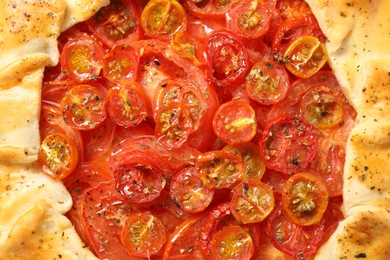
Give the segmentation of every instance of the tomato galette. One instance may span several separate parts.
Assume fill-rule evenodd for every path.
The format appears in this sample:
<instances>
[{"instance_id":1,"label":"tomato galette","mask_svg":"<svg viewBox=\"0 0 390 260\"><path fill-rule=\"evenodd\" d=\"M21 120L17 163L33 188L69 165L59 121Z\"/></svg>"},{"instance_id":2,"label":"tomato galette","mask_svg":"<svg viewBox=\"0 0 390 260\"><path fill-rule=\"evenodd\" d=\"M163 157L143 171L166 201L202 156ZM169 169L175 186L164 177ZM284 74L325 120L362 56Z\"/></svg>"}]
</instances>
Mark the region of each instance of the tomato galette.
<instances>
[{"instance_id":1,"label":"tomato galette","mask_svg":"<svg viewBox=\"0 0 390 260\"><path fill-rule=\"evenodd\" d=\"M0 259L291 259L390 259L389 158L390 154L388 116L390 77L390 2L385 0L227 0L161 0L29 1L5 0L0 5L0 101L2 120L0 133Z\"/></svg>"}]
</instances>

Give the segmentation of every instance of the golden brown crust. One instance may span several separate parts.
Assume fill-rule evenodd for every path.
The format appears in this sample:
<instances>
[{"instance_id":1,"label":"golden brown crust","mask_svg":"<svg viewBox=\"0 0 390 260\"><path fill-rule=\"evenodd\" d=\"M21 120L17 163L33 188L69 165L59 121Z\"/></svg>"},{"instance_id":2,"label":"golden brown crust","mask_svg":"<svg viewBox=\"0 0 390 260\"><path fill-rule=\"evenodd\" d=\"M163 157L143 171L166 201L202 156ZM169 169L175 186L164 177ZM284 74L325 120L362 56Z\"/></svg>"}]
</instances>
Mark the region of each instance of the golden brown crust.
<instances>
[{"instance_id":1,"label":"golden brown crust","mask_svg":"<svg viewBox=\"0 0 390 260\"><path fill-rule=\"evenodd\" d=\"M317 259L354 259L358 258L377 259L390 259L390 215L389 210L390 201L390 68L390 1L384 0L307 0L317 18L323 31L328 38L327 47L330 62L345 94L358 113L356 124L348 140L344 173L344 187L343 194L345 219L330 239L317 254Z\"/></svg>"}]
</instances>

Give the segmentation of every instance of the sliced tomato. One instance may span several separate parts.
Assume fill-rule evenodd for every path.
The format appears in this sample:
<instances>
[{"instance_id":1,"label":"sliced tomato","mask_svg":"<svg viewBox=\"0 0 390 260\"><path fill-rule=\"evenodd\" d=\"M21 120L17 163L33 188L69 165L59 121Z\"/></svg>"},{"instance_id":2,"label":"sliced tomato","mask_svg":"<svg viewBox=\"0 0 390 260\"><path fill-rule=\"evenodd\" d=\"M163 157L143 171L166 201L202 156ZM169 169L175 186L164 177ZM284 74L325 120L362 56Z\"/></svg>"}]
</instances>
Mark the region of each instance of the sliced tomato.
<instances>
[{"instance_id":1,"label":"sliced tomato","mask_svg":"<svg viewBox=\"0 0 390 260\"><path fill-rule=\"evenodd\" d=\"M224 228L215 234L215 235L211 241L210 246L211 255L212 255L211 259L220 260L226 259L249 260L254 254L254 248L253 241L251 235L240 226L238 225L233 225Z\"/></svg>"},{"instance_id":2,"label":"sliced tomato","mask_svg":"<svg viewBox=\"0 0 390 260\"><path fill-rule=\"evenodd\" d=\"M236 35L242 38L247 38L251 39L258 38L266 34L269 28L272 16L272 14L263 1L259 0L249 1L251 0L246 0L244 1L236 1L232 6L226 13L226 18L227 28Z\"/></svg>"},{"instance_id":3,"label":"sliced tomato","mask_svg":"<svg viewBox=\"0 0 390 260\"><path fill-rule=\"evenodd\" d=\"M291 256L297 259L305 259L314 254L317 250L322 240L324 233L324 229L325 221L309 226L302 226L295 224L288 219L283 210L280 202L277 202L274 210L267 219L265 231L269 238L272 245L282 252Z\"/></svg>"},{"instance_id":4,"label":"sliced tomato","mask_svg":"<svg viewBox=\"0 0 390 260\"><path fill-rule=\"evenodd\" d=\"M82 131L83 140L84 146L85 156L84 161L90 161L99 160L103 161L107 160L114 136L115 132L115 125L112 121L110 117L107 117L100 125L93 129L88 131Z\"/></svg>"},{"instance_id":5,"label":"sliced tomato","mask_svg":"<svg viewBox=\"0 0 390 260\"><path fill-rule=\"evenodd\" d=\"M231 0L184 0L184 4L187 10L192 14L197 17L204 18L204 17L217 18L223 18L225 14L230 8L232 4L235 1Z\"/></svg>"},{"instance_id":6,"label":"sliced tomato","mask_svg":"<svg viewBox=\"0 0 390 260\"><path fill-rule=\"evenodd\" d=\"M130 255L138 256L147 258L154 255L160 251L166 240L165 228L162 223L160 219L149 213L143 212L135 213L131 215L127 218L121 233L121 241L128 251Z\"/></svg>"},{"instance_id":7,"label":"sliced tomato","mask_svg":"<svg viewBox=\"0 0 390 260\"><path fill-rule=\"evenodd\" d=\"M98 83L94 83L93 85L89 84L82 84L74 86L61 101L61 107L64 121L70 125L74 128L81 130L90 130L95 128L105 120L106 116L106 111L105 107L106 99L106 89Z\"/></svg>"},{"instance_id":8,"label":"sliced tomato","mask_svg":"<svg viewBox=\"0 0 390 260\"><path fill-rule=\"evenodd\" d=\"M188 33L179 31L179 32L175 33L171 40L170 45L174 51L178 53L181 56L192 61L195 66L199 66L206 65L205 48L201 42L195 37Z\"/></svg>"},{"instance_id":9,"label":"sliced tomato","mask_svg":"<svg viewBox=\"0 0 390 260\"><path fill-rule=\"evenodd\" d=\"M279 171L289 174L295 173L307 167L310 162L314 159L317 149L317 136L310 125L300 119L288 116L286 117L282 115L275 120L268 123L262 135L259 145L260 147L259 152L267 167Z\"/></svg>"},{"instance_id":10,"label":"sliced tomato","mask_svg":"<svg viewBox=\"0 0 390 260\"><path fill-rule=\"evenodd\" d=\"M153 38L157 38L164 39L171 38L176 32L181 31L185 31L187 24L187 15L185 10L178 1L174 0L150 0L147 4L143 10L141 16L141 25L144 30L146 35Z\"/></svg>"},{"instance_id":11,"label":"sliced tomato","mask_svg":"<svg viewBox=\"0 0 390 260\"><path fill-rule=\"evenodd\" d=\"M103 61L103 76L114 84L118 84L124 81L135 81L138 74L139 57L136 54L134 50L131 46L123 45L116 45L104 56Z\"/></svg>"},{"instance_id":12,"label":"sliced tomato","mask_svg":"<svg viewBox=\"0 0 390 260\"><path fill-rule=\"evenodd\" d=\"M78 152L75 142L67 136L59 132L55 132L47 135L40 145L38 156L38 162L40 166L41 171L56 180L62 179L66 177L76 168L78 161Z\"/></svg>"},{"instance_id":13,"label":"sliced tomato","mask_svg":"<svg viewBox=\"0 0 390 260\"><path fill-rule=\"evenodd\" d=\"M204 153L198 157L197 162L197 167L199 167L201 173L200 176L202 180L203 180L207 187L220 189L224 188L228 188L241 179L245 170L245 165L241 157L229 152L220 150L218 151L211 151Z\"/></svg>"},{"instance_id":14,"label":"sliced tomato","mask_svg":"<svg viewBox=\"0 0 390 260\"><path fill-rule=\"evenodd\" d=\"M165 177L170 175L170 170L163 161L149 153L138 150L123 154L120 156L110 156L110 169L115 178L116 184L116 188L120 193L124 195L129 202L139 203L152 201L159 196L166 183Z\"/></svg>"},{"instance_id":15,"label":"sliced tomato","mask_svg":"<svg viewBox=\"0 0 390 260\"><path fill-rule=\"evenodd\" d=\"M184 221L177 227L175 231L170 237L167 242L163 255L163 260L174 259L178 260L180 259L184 260L187 259L202 260L203 258L198 248L199 230L203 223L205 219L203 214L198 214L192 216L188 218Z\"/></svg>"},{"instance_id":16,"label":"sliced tomato","mask_svg":"<svg viewBox=\"0 0 390 260\"><path fill-rule=\"evenodd\" d=\"M99 75L102 68L103 67L101 57L103 57L105 53L102 47L95 39L90 36L86 34L82 34L77 38L73 38L68 41L65 45L61 54L60 61L62 70L64 71L74 80L81 83L96 80Z\"/></svg>"},{"instance_id":17,"label":"sliced tomato","mask_svg":"<svg viewBox=\"0 0 390 260\"><path fill-rule=\"evenodd\" d=\"M155 116L156 126L155 133L160 143L164 145L169 148L179 148L182 144L186 142L194 130L194 126L190 117L190 111L188 107L180 103L171 103L171 104L158 110Z\"/></svg>"},{"instance_id":18,"label":"sliced tomato","mask_svg":"<svg viewBox=\"0 0 390 260\"><path fill-rule=\"evenodd\" d=\"M331 128L336 126L340 126L344 120L344 103L338 91L324 86L317 86L309 89L300 101L300 105L302 116L305 120L311 124L316 128Z\"/></svg>"},{"instance_id":19,"label":"sliced tomato","mask_svg":"<svg viewBox=\"0 0 390 260\"><path fill-rule=\"evenodd\" d=\"M227 145L223 147L223 150L231 152L241 157L245 164L245 172L243 178L245 180L253 179L260 180L262 177L266 169L266 167L263 161L260 157L258 153L258 146L250 142L237 145Z\"/></svg>"},{"instance_id":20,"label":"sliced tomato","mask_svg":"<svg viewBox=\"0 0 390 260\"><path fill-rule=\"evenodd\" d=\"M135 127L145 120L147 116L151 114L150 102L142 88L141 88L137 82L122 82L121 84L111 88L108 92L107 101L107 110L110 116L116 124L126 127Z\"/></svg>"},{"instance_id":21,"label":"sliced tomato","mask_svg":"<svg viewBox=\"0 0 390 260\"><path fill-rule=\"evenodd\" d=\"M271 187L263 183L259 180L246 180L238 185L232 190L233 196L231 203L231 207L232 213L240 222L245 224L252 223L262 222L272 211L274 207L274 196Z\"/></svg>"},{"instance_id":22,"label":"sliced tomato","mask_svg":"<svg viewBox=\"0 0 390 260\"><path fill-rule=\"evenodd\" d=\"M327 53L324 44L317 38L313 36L302 36L291 43L285 52L283 58L286 68L293 74L298 77L303 78L307 78L313 75L317 72L324 66L328 59Z\"/></svg>"},{"instance_id":23,"label":"sliced tomato","mask_svg":"<svg viewBox=\"0 0 390 260\"><path fill-rule=\"evenodd\" d=\"M58 104L60 103L62 99L70 89L74 86L78 84L78 83L73 80L69 79L64 80L56 81L43 82L42 87L42 94L41 98L43 102L52 102Z\"/></svg>"},{"instance_id":24,"label":"sliced tomato","mask_svg":"<svg viewBox=\"0 0 390 260\"><path fill-rule=\"evenodd\" d=\"M250 98L258 103L263 105L267 105L274 104L280 101L285 97L290 86L290 82L289 77L284 67L275 62L269 61L265 62L263 61L259 61L252 67L250 71L246 77L246 90Z\"/></svg>"},{"instance_id":25,"label":"sliced tomato","mask_svg":"<svg viewBox=\"0 0 390 260\"><path fill-rule=\"evenodd\" d=\"M242 42L238 40L235 35L227 31L212 32L208 37L206 45L207 48L208 64L212 78L218 85L226 87L232 84L234 84L244 79L249 68L248 61L249 57L247 51Z\"/></svg>"},{"instance_id":26,"label":"sliced tomato","mask_svg":"<svg viewBox=\"0 0 390 260\"><path fill-rule=\"evenodd\" d=\"M256 133L257 129L257 124L255 116L255 112L249 103L243 100L239 99L235 99L221 105L215 114L213 121L213 128L216 135L223 141L228 144L238 144L248 142L253 138Z\"/></svg>"},{"instance_id":27,"label":"sliced tomato","mask_svg":"<svg viewBox=\"0 0 390 260\"><path fill-rule=\"evenodd\" d=\"M93 250L97 256L102 259L128 259L130 256L125 246L122 244L120 235L128 217L137 212L137 208L133 205L127 202L126 198L119 194L115 189L115 185L114 180L107 182L103 182L97 186L89 190L84 195L82 213L84 227L87 230L89 239ZM137 259L134 255L131 259Z\"/></svg>"},{"instance_id":28,"label":"sliced tomato","mask_svg":"<svg viewBox=\"0 0 390 260\"><path fill-rule=\"evenodd\" d=\"M328 204L329 198L329 194L326 186L322 179L313 174L305 172L306 173L299 173L292 175L286 183L282 195L282 203L284 211L291 221L302 226L309 226L320 222Z\"/></svg>"},{"instance_id":29,"label":"sliced tomato","mask_svg":"<svg viewBox=\"0 0 390 260\"><path fill-rule=\"evenodd\" d=\"M286 183L289 177L289 176L284 173L280 172L270 169L267 168L261 181L271 187L275 195L281 195L284 190L285 183Z\"/></svg>"},{"instance_id":30,"label":"sliced tomato","mask_svg":"<svg viewBox=\"0 0 390 260\"><path fill-rule=\"evenodd\" d=\"M199 169L193 166L185 168L174 176L170 188L170 196L175 203L179 205L184 211L192 213L196 213L202 211L208 207L212 200L214 194L214 190L206 187L203 182L200 178L200 173Z\"/></svg>"},{"instance_id":31,"label":"sliced tomato","mask_svg":"<svg viewBox=\"0 0 390 260\"><path fill-rule=\"evenodd\" d=\"M331 198L328 204L328 207L324 214L323 218L325 219L325 228L324 235L322 241L324 243L328 241L331 236L335 231L339 225L339 224L343 219L344 221L344 216L342 210L341 211L343 199L342 196L337 196L339 197L335 197Z\"/></svg>"},{"instance_id":32,"label":"sliced tomato","mask_svg":"<svg viewBox=\"0 0 390 260\"><path fill-rule=\"evenodd\" d=\"M112 47L117 44L127 43L138 39L140 35L139 15L134 1L118 0L112 0L108 6L102 8L86 22L89 30L103 43L108 46Z\"/></svg>"}]
</instances>

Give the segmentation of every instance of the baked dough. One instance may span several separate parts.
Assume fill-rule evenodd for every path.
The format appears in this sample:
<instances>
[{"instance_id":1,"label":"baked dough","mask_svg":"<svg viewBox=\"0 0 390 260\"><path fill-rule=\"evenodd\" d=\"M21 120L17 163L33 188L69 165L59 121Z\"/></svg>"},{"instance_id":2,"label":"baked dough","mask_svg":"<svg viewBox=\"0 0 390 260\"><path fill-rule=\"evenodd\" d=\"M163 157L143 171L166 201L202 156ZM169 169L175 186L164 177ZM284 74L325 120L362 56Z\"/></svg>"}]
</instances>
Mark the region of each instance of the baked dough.
<instances>
[{"instance_id":1,"label":"baked dough","mask_svg":"<svg viewBox=\"0 0 390 260\"><path fill-rule=\"evenodd\" d=\"M330 64L334 71L346 96L357 112L356 124L348 140L346 162L344 172L343 206L346 219L340 224L336 231L326 244L317 253L317 259L390 259L390 43L390 1L386 0L307 0L323 31L328 38L327 47Z\"/></svg>"},{"instance_id":2,"label":"baked dough","mask_svg":"<svg viewBox=\"0 0 390 260\"><path fill-rule=\"evenodd\" d=\"M40 143L39 132L39 121L42 78L45 66L58 64L59 54L57 46L57 39L61 32L76 23L87 19L91 16L102 6L108 4L109 0L92 0L88 1L64 0L2 0L0 4L0 165L0 259L96 259L89 249L85 247L68 219L62 215L70 209L72 202L71 197L61 182L54 181L40 172L35 163Z\"/></svg>"}]
</instances>

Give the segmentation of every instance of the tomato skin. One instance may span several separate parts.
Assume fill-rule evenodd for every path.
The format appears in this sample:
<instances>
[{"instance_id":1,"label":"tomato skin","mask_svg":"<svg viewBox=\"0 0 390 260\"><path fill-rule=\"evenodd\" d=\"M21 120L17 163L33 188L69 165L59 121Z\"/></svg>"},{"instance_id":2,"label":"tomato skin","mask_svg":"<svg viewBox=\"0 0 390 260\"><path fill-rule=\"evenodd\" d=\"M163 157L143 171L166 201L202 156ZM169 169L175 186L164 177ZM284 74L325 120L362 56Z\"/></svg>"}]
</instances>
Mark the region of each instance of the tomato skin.
<instances>
[{"instance_id":1,"label":"tomato skin","mask_svg":"<svg viewBox=\"0 0 390 260\"><path fill-rule=\"evenodd\" d=\"M257 129L257 125L255 117L255 112L248 102L241 100L233 100L228 102L221 105L218 109L214 116L213 123L213 128L218 138L228 144L238 144L248 142L253 138L256 133Z\"/></svg>"},{"instance_id":2,"label":"tomato skin","mask_svg":"<svg viewBox=\"0 0 390 260\"><path fill-rule=\"evenodd\" d=\"M269 62L259 61L252 67L246 78L246 90L250 98L260 104L265 105L275 104L285 98L286 95L290 86L290 82L289 77L284 67L275 62Z\"/></svg>"},{"instance_id":3,"label":"tomato skin","mask_svg":"<svg viewBox=\"0 0 390 260\"><path fill-rule=\"evenodd\" d=\"M214 193L214 190L206 187L205 186L199 175L200 175L199 169L195 167L189 167L185 168L174 176L170 188L170 196L175 203L181 206L180 208L187 212L194 213L200 212L206 209L212 201Z\"/></svg>"},{"instance_id":4,"label":"tomato skin","mask_svg":"<svg viewBox=\"0 0 390 260\"><path fill-rule=\"evenodd\" d=\"M310 125L300 119L288 116L281 115L281 116L268 123L259 143L259 152L267 167L271 169L283 172L287 174L291 174L306 168L310 162L314 159L317 147L317 136Z\"/></svg>"},{"instance_id":5,"label":"tomato skin","mask_svg":"<svg viewBox=\"0 0 390 260\"><path fill-rule=\"evenodd\" d=\"M106 107L105 109L107 91L104 87L97 83L92 84L85 84L75 85L67 94L61 101L61 105L64 121L70 125L74 128L81 130L90 130L95 128L105 120L106 116Z\"/></svg>"},{"instance_id":6,"label":"tomato skin","mask_svg":"<svg viewBox=\"0 0 390 260\"><path fill-rule=\"evenodd\" d=\"M187 24L187 17L186 13L184 9L178 1L174 0L150 0L147 4L143 10L141 16L141 24L147 36L154 38L164 39L168 39L172 37L176 32L181 31L185 31Z\"/></svg>"},{"instance_id":7,"label":"tomato skin","mask_svg":"<svg viewBox=\"0 0 390 260\"><path fill-rule=\"evenodd\" d=\"M48 134L42 142L39 150L38 157L38 162L42 171L55 180L59 180L64 178L68 176L76 168L78 161L78 153L76 145L66 134L58 132Z\"/></svg>"},{"instance_id":8,"label":"tomato skin","mask_svg":"<svg viewBox=\"0 0 390 260\"><path fill-rule=\"evenodd\" d=\"M304 0L277 0L276 4L276 8L279 14L283 20L291 20L300 19L308 16L313 14L312 13L310 7Z\"/></svg>"},{"instance_id":9,"label":"tomato skin","mask_svg":"<svg viewBox=\"0 0 390 260\"><path fill-rule=\"evenodd\" d=\"M322 179L313 174L305 172L306 173L299 173L292 175L286 183L282 195L282 203L284 211L291 221L302 226L309 226L320 222L328 204L329 198L329 194L326 186Z\"/></svg>"},{"instance_id":10,"label":"tomato skin","mask_svg":"<svg viewBox=\"0 0 390 260\"><path fill-rule=\"evenodd\" d=\"M224 30L211 33L207 39L206 48L208 59L208 66L210 70L210 78L215 81L217 85L226 87L239 82L244 78L249 68L248 53L242 42L237 39L233 34Z\"/></svg>"},{"instance_id":11,"label":"tomato skin","mask_svg":"<svg viewBox=\"0 0 390 260\"><path fill-rule=\"evenodd\" d=\"M92 80L96 80L102 68L102 62L100 58L104 56L104 50L98 42L94 39L86 34L81 34L78 38L74 38L70 39L65 45L60 57L60 61L62 70L66 72L72 79L80 83L84 83Z\"/></svg>"},{"instance_id":12,"label":"tomato skin","mask_svg":"<svg viewBox=\"0 0 390 260\"><path fill-rule=\"evenodd\" d=\"M269 28L272 16L271 12L262 1L235 1L226 14L226 18L227 28L236 35L242 38L247 38L252 39L259 38L267 33Z\"/></svg>"},{"instance_id":13,"label":"tomato skin","mask_svg":"<svg viewBox=\"0 0 390 260\"><path fill-rule=\"evenodd\" d=\"M215 0L204 0L200 1L184 0L184 4L187 10L192 14L197 17L204 18L210 17L215 19L222 18L225 14L230 8L233 2L232 0L225 1Z\"/></svg>"},{"instance_id":14,"label":"tomato skin","mask_svg":"<svg viewBox=\"0 0 390 260\"><path fill-rule=\"evenodd\" d=\"M117 44L121 44L131 42L139 39L140 35L139 15L134 1L118 0L113 0L109 5L100 9L93 17L86 21L88 28L101 42L110 47L112 47Z\"/></svg>"}]
</instances>

